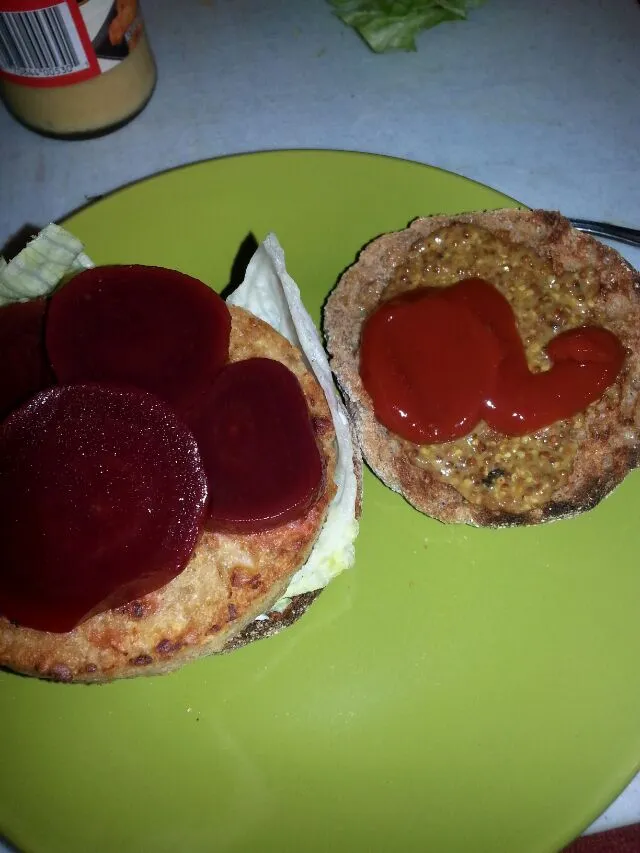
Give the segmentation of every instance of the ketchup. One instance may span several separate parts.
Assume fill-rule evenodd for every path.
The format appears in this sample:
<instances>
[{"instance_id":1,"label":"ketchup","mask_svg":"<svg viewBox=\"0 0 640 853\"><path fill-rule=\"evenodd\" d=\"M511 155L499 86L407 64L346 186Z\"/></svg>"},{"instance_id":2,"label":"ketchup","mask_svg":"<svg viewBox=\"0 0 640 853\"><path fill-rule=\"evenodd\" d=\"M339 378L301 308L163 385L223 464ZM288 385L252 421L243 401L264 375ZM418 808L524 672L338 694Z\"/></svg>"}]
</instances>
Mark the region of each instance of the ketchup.
<instances>
[{"instance_id":1,"label":"ketchup","mask_svg":"<svg viewBox=\"0 0 640 853\"><path fill-rule=\"evenodd\" d=\"M373 402L376 418L393 432L417 444L443 443L467 434L482 420L499 432L513 437L526 434L577 414L600 397L619 376L626 352L617 337L602 327L586 326L564 332L550 341L545 351L553 363L548 371L531 373L510 303L491 283L479 278L467 278L447 288L423 288L411 291L382 304L364 323L361 344L360 376Z\"/></svg>"}]
</instances>

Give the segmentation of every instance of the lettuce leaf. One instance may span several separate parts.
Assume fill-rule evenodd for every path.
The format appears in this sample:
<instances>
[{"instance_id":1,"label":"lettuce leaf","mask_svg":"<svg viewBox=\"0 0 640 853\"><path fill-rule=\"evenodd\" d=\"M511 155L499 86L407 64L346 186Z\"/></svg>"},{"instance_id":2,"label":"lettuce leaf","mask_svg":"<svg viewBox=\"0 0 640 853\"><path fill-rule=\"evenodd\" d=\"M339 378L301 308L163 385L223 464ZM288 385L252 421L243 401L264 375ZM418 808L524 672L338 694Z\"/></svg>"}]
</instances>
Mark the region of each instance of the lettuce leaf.
<instances>
[{"instance_id":1,"label":"lettuce leaf","mask_svg":"<svg viewBox=\"0 0 640 853\"><path fill-rule=\"evenodd\" d=\"M84 254L83 245L80 241L60 226L51 223L38 233L19 254L8 263L0 256L0 307L50 294L61 281L68 275L93 266L93 262Z\"/></svg>"},{"instance_id":2,"label":"lettuce leaf","mask_svg":"<svg viewBox=\"0 0 640 853\"><path fill-rule=\"evenodd\" d=\"M269 234L249 262L244 280L227 299L230 304L242 307L269 323L300 350L323 390L333 418L336 434L338 455L335 476L337 492L331 504L323 527L307 561L292 578L284 596L274 609L284 608L292 596L322 588L334 577L353 565L355 558L354 541L358 533L356 510L358 486L355 460L360 457L354 453L350 424L345 408L336 391L328 361L319 333L302 302L298 286L286 270L284 252L275 235Z\"/></svg>"},{"instance_id":3,"label":"lettuce leaf","mask_svg":"<svg viewBox=\"0 0 640 853\"><path fill-rule=\"evenodd\" d=\"M445 21L462 20L467 17L467 11L480 5L485 0L329 0L335 10L335 14L347 25L353 27L373 51L379 53L396 50L416 51L415 37L421 30L433 27Z\"/></svg>"}]
</instances>

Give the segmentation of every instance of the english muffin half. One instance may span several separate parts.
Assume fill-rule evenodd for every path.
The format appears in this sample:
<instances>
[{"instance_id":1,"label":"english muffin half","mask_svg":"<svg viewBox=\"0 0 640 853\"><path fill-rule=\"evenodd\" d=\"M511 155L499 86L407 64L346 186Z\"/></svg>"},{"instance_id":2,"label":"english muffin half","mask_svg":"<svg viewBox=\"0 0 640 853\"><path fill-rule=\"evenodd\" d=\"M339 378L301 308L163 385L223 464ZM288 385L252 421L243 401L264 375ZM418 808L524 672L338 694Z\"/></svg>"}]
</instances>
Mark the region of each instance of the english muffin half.
<instances>
[{"instance_id":1,"label":"english muffin half","mask_svg":"<svg viewBox=\"0 0 640 853\"><path fill-rule=\"evenodd\" d=\"M419 510L443 522L459 522L482 526L534 524L576 515L595 506L619 484L640 458L640 277L618 253L572 227L558 212L506 210L416 219L407 229L377 237L362 250L355 264L343 274L324 307L324 328L331 365L353 419L365 460L380 479ZM544 371L551 365L543 348L560 332L586 325L600 326L614 333L627 351L622 371L600 398L575 415L523 436L503 436L481 421L466 436L438 444L419 445L395 435L375 418L371 399L360 377L360 342L364 322L385 300L420 287L446 287L471 276L488 280L506 297L513 309L530 371Z\"/></svg>"}]
</instances>

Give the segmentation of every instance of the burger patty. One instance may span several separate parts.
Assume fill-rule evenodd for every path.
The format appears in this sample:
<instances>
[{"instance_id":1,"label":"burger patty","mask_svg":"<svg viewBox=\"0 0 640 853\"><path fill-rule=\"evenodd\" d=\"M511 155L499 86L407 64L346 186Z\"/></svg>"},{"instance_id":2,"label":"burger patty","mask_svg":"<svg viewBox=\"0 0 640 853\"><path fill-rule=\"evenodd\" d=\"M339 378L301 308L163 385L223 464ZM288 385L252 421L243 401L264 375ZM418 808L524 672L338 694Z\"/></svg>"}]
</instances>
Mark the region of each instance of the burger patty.
<instances>
[{"instance_id":1,"label":"burger patty","mask_svg":"<svg viewBox=\"0 0 640 853\"><path fill-rule=\"evenodd\" d=\"M229 306L232 320L229 360L233 362L259 356L279 360L297 376L306 399L315 435L324 465L324 481L320 497L304 517L270 530L251 534L203 533L185 570L169 584L120 608L97 614L64 635L21 627L0 616L0 665L25 674L66 682L103 682L118 678L165 673L202 656L229 650L273 633L298 618L312 601L315 594L299 595L282 615L275 613L255 622L257 616L267 613L283 595L293 575L304 564L319 533L335 491L334 474L336 462L335 430L323 391L305 365L301 353L269 325L239 307Z\"/></svg>"}]
</instances>

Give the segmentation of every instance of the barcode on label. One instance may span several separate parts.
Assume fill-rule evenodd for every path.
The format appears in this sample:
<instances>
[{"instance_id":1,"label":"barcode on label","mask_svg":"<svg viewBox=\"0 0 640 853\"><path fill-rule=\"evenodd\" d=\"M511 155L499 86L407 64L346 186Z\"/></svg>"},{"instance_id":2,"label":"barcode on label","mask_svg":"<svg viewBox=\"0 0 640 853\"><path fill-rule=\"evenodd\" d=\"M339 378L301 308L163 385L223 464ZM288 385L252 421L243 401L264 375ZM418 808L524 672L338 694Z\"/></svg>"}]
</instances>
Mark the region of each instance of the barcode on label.
<instances>
[{"instance_id":1,"label":"barcode on label","mask_svg":"<svg viewBox=\"0 0 640 853\"><path fill-rule=\"evenodd\" d=\"M33 11L0 13L0 70L24 77L38 78L57 77L88 69L90 64L71 13L65 2L42 9Z\"/></svg>"}]
</instances>

